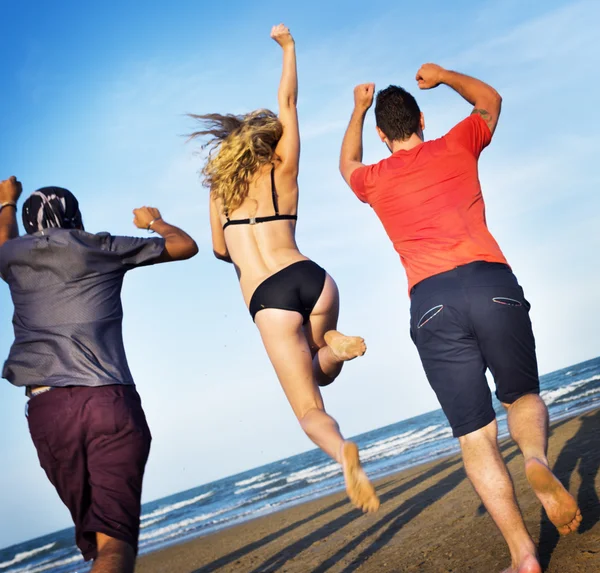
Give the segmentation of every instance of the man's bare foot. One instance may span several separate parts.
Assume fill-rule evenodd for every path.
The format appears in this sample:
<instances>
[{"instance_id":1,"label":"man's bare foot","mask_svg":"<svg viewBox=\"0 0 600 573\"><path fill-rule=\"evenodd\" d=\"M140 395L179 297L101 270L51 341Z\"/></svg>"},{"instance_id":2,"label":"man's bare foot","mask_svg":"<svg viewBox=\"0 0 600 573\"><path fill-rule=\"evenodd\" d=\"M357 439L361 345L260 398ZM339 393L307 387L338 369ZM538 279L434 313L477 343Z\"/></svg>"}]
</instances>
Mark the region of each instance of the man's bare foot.
<instances>
[{"instance_id":1,"label":"man's bare foot","mask_svg":"<svg viewBox=\"0 0 600 573\"><path fill-rule=\"evenodd\" d=\"M364 339L360 337L356 337L346 336L335 330L331 330L325 333L324 338L326 343L336 358L340 361L348 361L365 354L366 350L366 345Z\"/></svg>"},{"instance_id":2,"label":"man's bare foot","mask_svg":"<svg viewBox=\"0 0 600 573\"><path fill-rule=\"evenodd\" d=\"M352 503L364 512L375 512L379 508L380 502L373 487L361 466L359 455L358 448L353 442L345 441L342 447L342 464L347 493Z\"/></svg>"},{"instance_id":3,"label":"man's bare foot","mask_svg":"<svg viewBox=\"0 0 600 573\"><path fill-rule=\"evenodd\" d=\"M524 558L521 561L518 565L514 566L503 571L502 573L542 573L542 569L536 557L532 555L529 555Z\"/></svg>"},{"instance_id":4,"label":"man's bare foot","mask_svg":"<svg viewBox=\"0 0 600 573\"><path fill-rule=\"evenodd\" d=\"M582 519L581 513L574 498L564 487L547 466L534 457L526 462L526 476L535 493L545 509L549 519L554 524L561 535L566 535L578 529Z\"/></svg>"}]
</instances>

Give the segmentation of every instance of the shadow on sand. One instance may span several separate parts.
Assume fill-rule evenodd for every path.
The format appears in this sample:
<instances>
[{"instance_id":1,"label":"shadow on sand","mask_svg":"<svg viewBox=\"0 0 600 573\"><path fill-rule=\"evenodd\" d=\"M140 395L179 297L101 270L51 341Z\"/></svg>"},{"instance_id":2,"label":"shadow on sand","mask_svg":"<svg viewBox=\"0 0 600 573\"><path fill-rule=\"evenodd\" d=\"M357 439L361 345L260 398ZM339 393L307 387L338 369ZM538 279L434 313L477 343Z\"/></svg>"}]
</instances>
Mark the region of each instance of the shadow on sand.
<instances>
[{"instance_id":1,"label":"shadow on sand","mask_svg":"<svg viewBox=\"0 0 600 573\"><path fill-rule=\"evenodd\" d=\"M351 563L345 571L353 571L366 559L384 545L388 543L403 526L429 506L451 491L466 478L462 463L457 458L442 461L426 471L418 474L409 480L386 492L379 495L382 504L388 503L428 479L453 468L453 471L428 488L409 498L366 530L313 570L314 573L322 573L326 571L343 557L351 552L366 538L380 531L380 536ZM254 569L250 573L269 573L279 571L286 563L329 535L333 531L343 528L362 516L358 510L352 509L321 526L306 536L296 540L270 557ZM305 518L247 545L195 570L193 573L209 573L214 572L281 537L303 525L346 505L347 500L341 500ZM507 462L518 453L516 449L507 456ZM514 445L510 443L503 445L502 450L507 450Z\"/></svg>"},{"instance_id":2,"label":"shadow on sand","mask_svg":"<svg viewBox=\"0 0 600 573\"><path fill-rule=\"evenodd\" d=\"M453 458L443 461L380 495L382 504L390 503L427 479L452 470L434 484L399 503L394 509L359 534L313 570L313 573L324 573L353 551L370 536L378 535L342 572L351 573L392 540L402 527L465 480L466 476L460 460ZM600 518L600 505L595 487L595 479L600 467L600 449L594 446L594 440L600 426L600 411L583 417L578 432L566 442L552 470L566 485L577 465L582 481L578 499L584 517L580 530L581 534L592 528ZM282 570L286 563L328 536L334 531L340 530L361 517L361 512L352 509L311 531L308 535L297 539L252 569L251 573L272 573ZM209 573L220 571L260 548L311 522L347 505L347 501L343 499L260 539L248 544L197 569L192 573ZM540 555L543 566L547 567L559 537L554 526L543 516L540 537ZM519 451L511 440L500 446L507 463L517 456ZM392 484L397 480L391 480L378 486L379 491ZM564 420L553 426L555 428L570 421ZM481 506L479 513L486 512Z\"/></svg>"},{"instance_id":3,"label":"shadow on sand","mask_svg":"<svg viewBox=\"0 0 600 573\"><path fill-rule=\"evenodd\" d=\"M600 502L595 485L596 478L600 469L600 450L598 446L598 435L600 431L600 410L590 414L582 416L580 427L576 434L565 443L553 467L553 471L567 489L572 476L576 468L581 479L581 483L577 497L578 504L581 510L583 519L577 534L582 534L594 527L600 519ZM544 571L548 568L553 553L561 536L542 510L539 546L540 560Z\"/></svg>"},{"instance_id":4,"label":"shadow on sand","mask_svg":"<svg viewBox=\"0 0 600 573\"><path fill-rule=\"evenodd\" d=\"M305 518L291 524L258 540L244 546L194 571L193 573L211 573L233 562L306 524L331 512L348 505L347 499L343 499ZM353 509L340 516L284 549L263 563L256 571L264 572L275 571L285 562L328 535L331 527L342 528L362 516L361 512ZM419 474L407 482L380 496L381 502L383 503L419 484L420 482L436 475L457 464L456 460L445 460L425 472ZM387 485L394 482L387 482Z\"/></svg>"}]
</instances>

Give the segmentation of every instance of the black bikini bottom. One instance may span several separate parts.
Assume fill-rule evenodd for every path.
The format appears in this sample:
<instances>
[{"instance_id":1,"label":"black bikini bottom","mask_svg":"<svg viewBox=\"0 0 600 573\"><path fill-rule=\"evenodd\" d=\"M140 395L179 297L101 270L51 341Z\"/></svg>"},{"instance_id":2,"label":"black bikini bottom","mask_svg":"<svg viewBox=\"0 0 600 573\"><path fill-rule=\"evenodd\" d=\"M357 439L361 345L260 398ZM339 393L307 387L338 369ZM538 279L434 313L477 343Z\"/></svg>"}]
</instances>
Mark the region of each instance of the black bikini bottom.
<instances>
[{"instance_id":1,"label":"black bikini bottom","mask_svg":"<svg viewBox=\"0 0 600 573\"><path fill-rule=\"evenodd\" d=\"M250 313L254 321L256 313L263 309L273 308L299 312L303 317L306 324L323 290L326 278L326 271L314 262L308 260L304 260L292 264L269 277L258 286L252 296L249 307Z\"/></svg>"}]
</instances>

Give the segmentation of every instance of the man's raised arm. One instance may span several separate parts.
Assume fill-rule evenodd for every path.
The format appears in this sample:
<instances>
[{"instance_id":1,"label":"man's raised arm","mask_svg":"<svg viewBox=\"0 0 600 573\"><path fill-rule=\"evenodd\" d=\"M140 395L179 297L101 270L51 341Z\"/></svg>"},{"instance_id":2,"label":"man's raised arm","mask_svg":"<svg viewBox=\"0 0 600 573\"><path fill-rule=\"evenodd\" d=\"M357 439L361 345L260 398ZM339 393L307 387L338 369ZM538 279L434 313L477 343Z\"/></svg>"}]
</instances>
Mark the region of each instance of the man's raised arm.
<instances>
[{"instance_id":1,"label":"man's raised arm","mask_svg":"<svg viewBox=\"0 0 600 573\"><path fill-rule=\"evenodd\" d=\"M18 237L18 227L16 218L17 202L22 192L22 185L13 175L8 179L0 182L0 247L8 240Z\"/></svg>"},{"instance_id":2,"label":"man's raised arm","mask_svg":"<svg viewBox=\"0 0 600 573\"><path fill-rule=\"evenodd\" d=\"M358 85L354 90L354 96L355 106L346 132L343 141L341 150L339 167L342 175L346 182L350 185L352 173L358 168L363 166L362 160L363 154L363 145L362 143L364 122L367 111L371 107L373 100L375 85L372 83Z\"/></svg>"},{"instance_id":3,"label":"man's raised arm","mask_svg":"<svg viewBox=\"0 0 600 573\"><path fill-rule=\"evenodd\" d=\"M429 63L422 65L416 75L419 88L424 89L434 88L441 84L447 85L458 93L474 107L473 113L479 114L485 121L493 135L500 115L502 98L499 93L491 86L475 78L456 72L445 69L438 65Z\"/></svg>"},{"instance_id":4,"label":"man's raised arm","mask_svg":"<svg viewBox=\"0 0 600 573\"><path fill-rule=\"evenodd\" d=\"M155 232L165 239L165 246L163 254L157 262L168 262L188 259L194 256L198 253L198 248L196 242L189 235L179 228L169 224L164 221L158 209L150 207L143 207L134 210L134 223L138 228L150 230Z\"/></svg>"}]
</instances>

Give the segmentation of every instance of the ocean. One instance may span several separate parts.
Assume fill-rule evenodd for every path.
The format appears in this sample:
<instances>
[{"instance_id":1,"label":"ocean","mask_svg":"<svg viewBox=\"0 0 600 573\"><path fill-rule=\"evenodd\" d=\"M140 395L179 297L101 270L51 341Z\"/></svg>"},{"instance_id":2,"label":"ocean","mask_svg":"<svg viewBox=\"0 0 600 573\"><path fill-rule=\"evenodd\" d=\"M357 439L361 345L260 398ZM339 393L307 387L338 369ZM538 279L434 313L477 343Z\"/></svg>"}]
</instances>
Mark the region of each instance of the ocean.
<instances>
[{"instance_id":1,"label":"ocean","mask_svg":"<svg viewBox=\"0 0 600 573\"><path fill-rule=\"evenodd\" d=\"M144 504L141 517L140 554L207 534L243 521L343 489L343 481L340 467L317 449ZM353 437L360 447L363 464L370 477L377 478L458 451L458 445L441 411L437 410ZM56 573L84 572L89 570L74 544L74 531L70 528L0 550L0 573L38 573L49 571ZM600 407L600 357L540 377L542 396L549 408L552 422ZM506 417L500 405L496 404L501 436L507 436Z\"/></svg>"}]
</instances>

